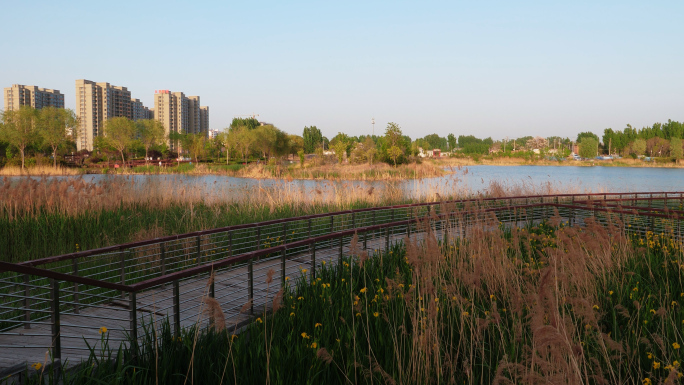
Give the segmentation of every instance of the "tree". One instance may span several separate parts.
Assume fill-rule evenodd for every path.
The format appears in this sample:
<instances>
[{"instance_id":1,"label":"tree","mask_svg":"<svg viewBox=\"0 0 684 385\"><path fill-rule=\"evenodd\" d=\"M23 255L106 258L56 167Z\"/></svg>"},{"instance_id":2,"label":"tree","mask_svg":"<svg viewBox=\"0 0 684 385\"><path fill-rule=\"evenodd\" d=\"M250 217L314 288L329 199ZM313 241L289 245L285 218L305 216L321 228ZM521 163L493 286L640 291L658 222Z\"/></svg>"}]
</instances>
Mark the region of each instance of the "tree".
<instances>
[{"instance_id":1,"label":"tree","mask_svg":"<svg viewBox=\"0 0 684 385\"><path fill-rule=\"evenodd\" d=\"M303 149L302 149L297 152L297 153L299 157L300 161L300 167L303 168L304 166L305 158L305 154Z\"/></svg>"},{"instance_id":2,"label":"tree","mask_svg":"<svg viewBox=\"0 0 684 385\"><path fill-rule=\"evenodd\" d=\"M301 136L295 135L288 135L288 146L289 148L288 153L293 155L293 159L295 154L299 154L300 151L303 151L304 145L303 139Z\"/></svg>"},{"instance_id":3,"label":"tree","mask_svg":"<svg viewBox=\"0 0 684 385\"><path fill-rule=\"evenodd\" d=\"M652 137L646 141L646 145L651 157L653 157L655 152L658 156L662 156L663 152L667 152L669 145L668 141L660 137Z\"/></svg>"},{"instance_id":4,"label":"tree","mask_svg":"<svg viewBox=\"0 0 684 385\"><path fill-rule=\"evenodd\" d=\"M217 135L216 139L220 145L224 147L226 151L226 161L228 165L231 153L237 146L237 132L228 130L230 128L226 128L225 130Z\"/></svg>"},{"instance_id":5,"label":"tree","mask_svg":"<svg viewBox=\"0 0 684 385\"><path fill-rule=\"evenodd\" d=\"M334 150L340 164L342 163L344 159L344 155L346 154L347 147L347 143L341 140L337 140L332 146L333 150Z\"/></svg>"},{"instance_id":6,"label":"tree","mask_svg":"<svg viewBox=\"0 0 684 385\"><path fill-rule=\"evenodd\" d=\"M671 156L676 159L681 159L683 156L682 139L674 137L670 139L670 156Z\"/></svg>"},{"instance_id":7,"label":"tree","mask_svg":"<svg viewBox=\"0 0 684 385\"><path fill-rule=\"evenodd\" d=\"M260 126L261 124L256 118L252 117L248 118L234 118L231 123L229 127L231 129L235 129L239 127L245 127L249 130L253 130Z\"/></svg>"},{"instance_id":8,"label":"tree","mask_svg":"<svg viewBox=\"0 0 684 385\"><path fill-rule=\"evenodd\" d=\"M78 124L78 120L73 110L53 107L49 106L37 111L38 130L43 142L52 149L53 163L53 167L57 168L57 149L68 142L73 135L76 135Z\"/></svg>"},{"instance_id":9,"label":"tree","mask_svg":"<svg viewBox=\"0 0 684 385\"><path fill-rule=\"evenodd\" d=\"M365 151L365 155L368 160L371 167L373 163L373 159L377 152L377 148L375 143L371 137L370 136L365 139L363 143L363 147Z\"/></svg>"},{"instance_id":10,"label":"tree","mask_svg":"<svg viewBox=\"0 0 684 385\"><path fill-rule=\"evenodd\" d=\"M595 139L598 144L599 140L599 137L595 134L591 132L582 132L578 134L576 141L579 143L585 138L587 137Z\"/></svg>"},{"instance_id":11,"label":"tree","mask_svg":"<svg viewBox=\"0 0 684 385\"><path fill-rule=\"evenodd\" d=\"M593 158L597 156L598 150L598 140L593 137L589 136L585 136L579 144L579 155L584 158Z\"/></svg>"},{"instance_id":12,"label":"tree","mask_svg":"<svg viewBox=\"0 0 684 385\"><path fill-rule=\"evenodd\" d=\"M457 145L457 143L456 138L454 134L450 133L447 137L447 141L449 146L449 150L452 151L454 151Z\"/></svg>"},{"instance_id":13,"label":"tree","mask_svg":"<svg viewBox=\"0 0 684 385\"><path fill-rule=\"evenodd\" d=\"M323 135L319 129L315 126L310 127L306 126L303 131L303 147L305 152L309 154L314 153L316 147L321 145L324 141Z\"/></svg>"},{"instance_id":14,"label":"tree","mask_svg":"<svg viewBox=\"0 0 684 385\"><path fill-rule=\"evenodd\" d=\"M255 141L255 137L251 131L245 127L241 127L235 131L236 139L236 146L242 155L243 162L244 162L251 153L251 150L254 145Z\"/></svg>"},{"instance_id":15,"label":"tree","mask_svg":"<svg viewBox=\"0 0 684 385\"><path fill-rule=\"evenodd\" d=\"M402 155L403 155L403 150L399 147L395 145L390 147L387 152L389 156L394 160L394 164L396 168L397 165L397 158Z\"/></svg>"},{"instance_id":16,"label":"tree","mask_svg":"<svg viewBox=\"0 0 684 385\"><path fill-rule=\"evenodd\" d=\"M646 151L646 141L643 139L636 139L631 145L632 153L633 153L638 156L640 155L644 155Z\"/></svg>"},{"instance_id":17,"label":"tree","mask_svg":"<svg viewBox=\"0 0 684 385\"><path fill-rule=\"evenodd\" d=\"M29 106L21 106L18 111L4 111L2 117L2 129L0 133L2 138L11 145L17 148L21 154L22 166L23 170L25 167L25 151L28 146L37 142L40 138L39 134L36 128L36 110Z\"/></svg>"},{"instance_id":18,"label":"tree","mask_svg":"<svg viewBox=\"0 0 684 385\"><path fill-rule=\"evenodd\" d=\"M184 140L183 147L189 151L191 156L195 159L195 163L198 163L198 158L204 155L206 148L205 150L206 135L203 133L196 134L188 134L184 135Z\"/></svg>"},{"instance_id":19,"label":"tree","mask_svg":"<svg viewBox=\"0 0 684 385\"><path fill-rule=\"evenodd\" d=\"M117 150L121 154L123 165L125 167L124 151L132 144L136 132L136 128L134 122L125 117L115 117L106 121L105 126L105 136L107 144Z\"/></svg>"},{"instance_id":20,"label":"tree","mask_svg":"<svg viewBox=\"0 0 684 385\"><path fill-rule=\"evenodd\" d=\"M136 125L138 137L145 150L145 155L146 165L148 162L148 152L151 147L162 145L165 139L165 131L164 127L160 121L149 119L138 121Z\"/></svg>"},{"instance_id":21,"label":"tree","mask_svg":"<svg viewBox=\"0 0 684 385\"><path fill-rule=\"evenodd\" d=\"M467 154L487 154L490 148L493 144L493 140L491 138L481 139L475 137L471 135L466 136L460 135L458 138L458 145L462 153ZM520 143L524 143L524 141Z\"/></svg>"}]
</instances>

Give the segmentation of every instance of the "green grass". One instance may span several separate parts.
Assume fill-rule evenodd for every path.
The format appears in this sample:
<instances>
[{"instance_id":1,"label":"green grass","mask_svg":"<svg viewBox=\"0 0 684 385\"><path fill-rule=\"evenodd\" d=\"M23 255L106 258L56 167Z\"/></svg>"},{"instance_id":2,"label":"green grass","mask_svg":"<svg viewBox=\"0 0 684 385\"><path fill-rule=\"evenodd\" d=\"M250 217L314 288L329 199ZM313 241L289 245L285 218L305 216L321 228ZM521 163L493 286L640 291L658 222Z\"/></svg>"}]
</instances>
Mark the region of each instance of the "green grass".
<instances>
[{"instance_id":1,"label":"green grass","mask_svg":"<svg viewBox=\"0 0 684 385\"><path fill-rule=\"evenodd\" d=\"M345 258L341 266L323 266L312 283L303 277L291 277L292 284L283 294L282 308L273 314L262 313L236 338L223 331L188 329L178 338L173 336L167 325L161 334L158 353L154 353L154 337L149 331L140 345L111 356L105 365L92 367L95 353L74 383L82 384L95 382L142 384L220 383L261 384L314 384L377 383L454 383L481 384L507 380L515 383L581 381L593 383L657 384L669 377L676 380L681 370L684 321L684 262L680 247L669 234L624 238L616 230L591 224L585 229L545 224L518 231L499 230L475 235L467 241L446 246L429 239L426 244L395 245L388 253L374 255L366 261L361 251Z\"/></svg>"},{"instance_id":2,"label":"green grass","mask_svg":"<svg viewBox=\"0 0 684 385\"><path fill-rule=\"evenodd\" d=\"M285 218L350 209L370 207L370 203L358 202L342 207L334 204L290 205L285 204L276 206L272 209L267 205L245 205L240 203L207 205L201 203L192 205L177 203L161 208L144 204L120 205L117 209L93 211L73 215L45 212L39 212L33 215L10 219L6 216L0 216L0 259L7 262L18 262L96 248L166 235L181 234L206 229Z\"/></svg>"}]
</instances>

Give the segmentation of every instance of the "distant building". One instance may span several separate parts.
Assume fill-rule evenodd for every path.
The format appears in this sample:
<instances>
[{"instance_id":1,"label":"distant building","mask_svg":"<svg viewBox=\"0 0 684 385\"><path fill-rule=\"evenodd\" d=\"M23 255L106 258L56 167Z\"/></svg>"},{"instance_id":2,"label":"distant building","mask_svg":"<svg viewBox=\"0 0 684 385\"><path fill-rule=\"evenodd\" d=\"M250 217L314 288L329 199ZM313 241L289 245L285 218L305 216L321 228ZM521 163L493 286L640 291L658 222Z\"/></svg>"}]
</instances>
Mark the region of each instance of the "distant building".
<instances>
[{"instance_id":1,"label":"distant building","mask_svg":"<svg viewBox=\"0 0 684 385\"><path fill-rule=\"evenodd\" d=\"M105 82L95 82L79 78L76 82L76 113L80 122L79 133L77 137L77 149L92 151L94 140L97 136L103 135L104 123L109 119L116 117L125 117L132 120L149 119L151 115L150 110L141 103L139 99L132 99L130 91L125 87L115 86Z\"/></svg>"},{"instance_id":2,"label":"distant building","mask_svg":"<svg viewBox=\"0 0 684 385\"><path fill-rule=\"evenodd\" d=\"M220 132L219 130L208 130L208 137L211 141L212 140L218 136Z\"/></svg>"},{"instance_id":3,"label":"distant building","mask_svg":"<svg viewBox=\"0 0 684 385\"><path fill-rule=\"evenodd\" d=\"M209 132L209 107L207 106L201 106L199 111L200 113L200 132Z\"/></svg>"},{"instance_id":4,"label":"distant building","mask_svg":"<svg viewBox=\"0 0 684 385\"><path fill-rule=\"evenodd\" d=\"M58 108L64 108L64 95L58 90L41 88L36 86L30 86L15 84L10 87L4 89L4 110L8 111L17 110L22 106L30 106L36 109L40 109L44 107L50 106Z\"/></svg>"},{"instance_id":5,"label":"distant building","mask_svg":"<svg viewBox=\"0 0 684 385\"><path fill-rule=\"evenodd\" d=\"M136 121L139 120L150 119L154 119L153 108L152 111L147 107L145 107L139 99L132 99L131 103L132 111L132 120Z\"/></svg>"},{"instance_id":6,"label":"distant building","mask_svg":"<svg viewBox=\"0 0 684 385\"><path fill-rule=\"evenodd\" d=\"M188 129L187 133L197 134L201 131L200 120L200 96L188 96Z\"/></svg>"},{"instance_id":7,"label":"distant building","mask_svg":"<svg viewBox=\"0 0 684 385\"><path fill-rule=\"evenodd\" d=\"M200 106L200 96L192 96L186 97L183 92L172 92L168 90L156 90L154 100L155 104L154 111L154 119L160 121L164 127L167 135L172 132L183 133L183 134L190 133L194 134L201 133L208 134L208 107L204 106ZM169 142L170 148L174 149L175 143Z\"/></svg>"}]
</instances>

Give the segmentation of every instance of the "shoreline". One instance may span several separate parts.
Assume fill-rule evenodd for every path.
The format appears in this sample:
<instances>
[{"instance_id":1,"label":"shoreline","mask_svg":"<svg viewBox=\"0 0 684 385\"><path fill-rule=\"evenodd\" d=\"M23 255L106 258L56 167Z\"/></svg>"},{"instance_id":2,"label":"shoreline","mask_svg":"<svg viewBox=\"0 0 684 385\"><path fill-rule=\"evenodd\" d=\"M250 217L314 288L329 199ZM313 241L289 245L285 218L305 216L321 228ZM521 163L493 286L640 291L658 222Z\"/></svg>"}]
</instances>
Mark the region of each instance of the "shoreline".
<instances>
[{"instance_id":1,"label":"shoreline","mask_svg":"<svg viewBox=\"0 0 684 385\"><path fill-rule=\"evenodd\" d=\"M680 169L684 168L684 163L677 164L673 163L665 163L647 162L629 159L611 160L589 160L585 161L565 160L561 162L544 160L533 161L529 161L513 158L504 158L506 161L496 160L482 160L476 161L470 158L451 158L437 161L445 166L538 166L561 167L612 167L635 168L673 168Z\"/></svg>"},{"instance_id":2,"label":"shoreline","mask_svg":"<svg viewBox=\"0 0 684 385\"><path fill-rule=\"evenodd\" d=\"M544 160L531 161L515 158L507 158L491 160L485 159L476 161L471 158L448 158L426 161L422 164L409 164L395 168L389 165L375 166L362 165L322 166L299 169L286 168L280 171L280 175L275 175L262 165L236 171L222 170L212 170L213 167L224 167L224 164L201 164L188 170L175 170L168 168L156 169L152 171L134 171L130 167L113 172L109 169L95 168L57 168L47 167L29 168L25 170L0 168L0 177L21 177L103 175L213 175L249 179L298 180L335 180L358 181L387 181L418 180L443 176L454 173L453 167L486 166L504 166L508 167L523 166L552 167L609 167L632 168L661 168L684 169L684 164L647 162L631 159L609 160L589 160L585 161L565 160L561 162ZM348 172L351 168L358 170L361 166L362 172ZM418 177L414 174L418 171L422 171ZM413 171L414 175L406 174Z\"/></svg>"}]
</instances>

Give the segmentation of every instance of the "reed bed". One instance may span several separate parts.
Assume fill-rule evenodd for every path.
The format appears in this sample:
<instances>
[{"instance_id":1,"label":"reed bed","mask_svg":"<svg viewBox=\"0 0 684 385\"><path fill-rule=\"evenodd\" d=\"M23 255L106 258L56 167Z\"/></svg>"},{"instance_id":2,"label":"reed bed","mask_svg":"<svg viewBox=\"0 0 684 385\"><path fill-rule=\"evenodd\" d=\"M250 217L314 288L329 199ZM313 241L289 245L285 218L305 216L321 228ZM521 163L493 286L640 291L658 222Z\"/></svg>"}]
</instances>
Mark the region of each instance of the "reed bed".
<instances>
[{"instance_id":1,"label":"reed bed","mask_svg":"<svg viewBox=\"0 0 684 385\"><path fill-rule=\"evenodd\" d=\"M533 383L574 384L673 384L681 382L684 338L684 261L681 241L675 240L673 231L628 237L618 219L606 226L587 220L585 227L570 227L556 216L545 222L521 228L506 228L492 215L481 215L477 225L468 229L467 236L443 244L426 222L424 238L407 238L383 254L364 251L355 245L340 265L322 267L313 281L303 275L293 278L283 291L273 290L273 302L239 335L223 322L220 306L207 302L214 322L209 330L190 329L175 337L166 325L159 334L150 327L142 342L120 352L93 352L91 360L76 373L64 378L66 383L182 384L187 383L243 384L349 384L488 384Z\"/></svg>"},{"instance_id":2,"label":"reed bed","mask_svg":"<svg viewBox=\"0 0 684 385\"><path fill-rule=\"evenodd\" d=\"M403 184L396 181L374 182L333 181L319 182L312 186L305 186L296 181L286 180L271 182L258 186L199 181L177 176L109 176L97 182L88 181L84 176L63 178L36 177L10 178L6 177L0 180L0 235L0 260L16 262L102 247L116 244L233 225L312 214L376 206L462 198L472 196L472 189L463 178L468 168L455 168L448 178L440 181L422 179ZM527 181L517 182L491 182L479 196L530 195L572 191L559 184L535 185Z\"/></svg>"},{"instance_id":3,"label":"reed bed","mask_svg":"<svg viewBox=\"0 0 684 385\"><path fill-rule=\"evenodd\" d=\"M59 167L45 166L36 166L28 167L23 169L17 166L6 166L1 168L0 169L0 176L71 176L84 174L82 169L72 168L57 166Z\"/></svg>"}]
</instances>

